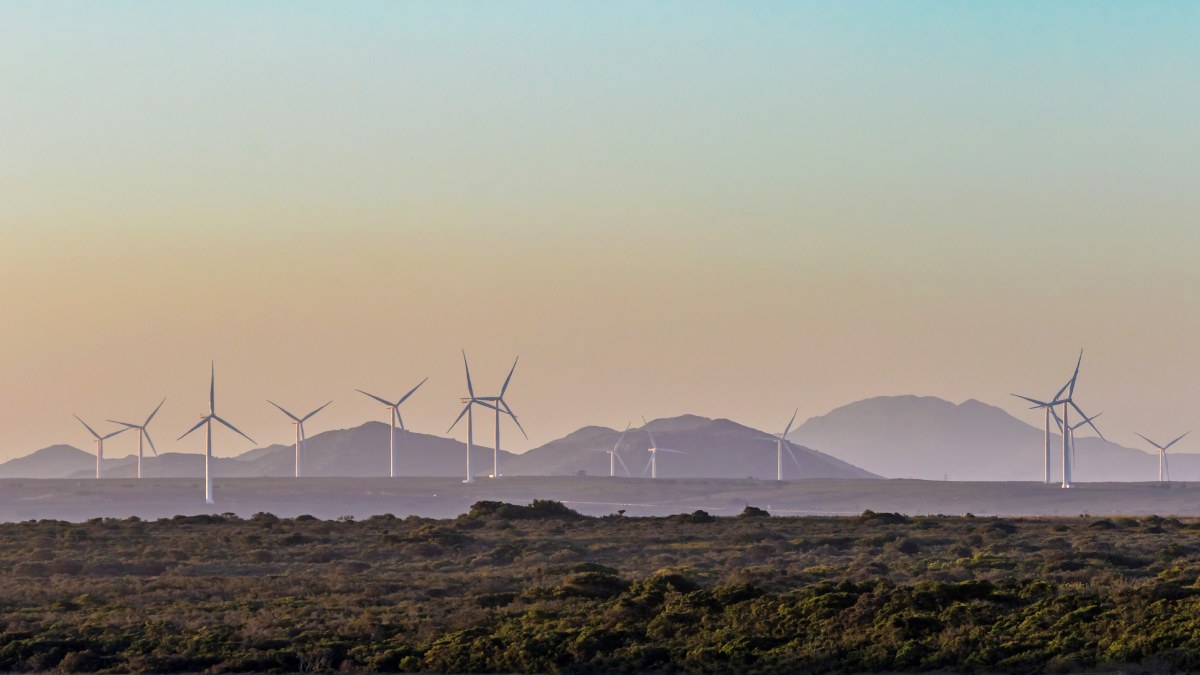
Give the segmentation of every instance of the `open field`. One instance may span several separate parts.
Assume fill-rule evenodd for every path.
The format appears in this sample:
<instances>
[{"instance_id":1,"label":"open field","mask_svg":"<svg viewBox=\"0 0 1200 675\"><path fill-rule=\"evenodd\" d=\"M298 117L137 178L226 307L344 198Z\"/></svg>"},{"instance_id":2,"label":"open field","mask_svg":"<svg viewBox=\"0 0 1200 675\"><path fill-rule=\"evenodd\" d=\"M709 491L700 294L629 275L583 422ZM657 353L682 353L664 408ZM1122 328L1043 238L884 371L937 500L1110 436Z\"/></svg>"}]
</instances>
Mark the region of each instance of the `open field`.
<instances>
[{"instance_id":1,"label":"open field","mask_svg":"<svg viewBox=\"0 0 1200 675\"><path fill-rule=\"evenodd\" d=\"M721 519L698 513L662 518L582 517L553 501L518 507L485 501L454 520L378 517L362 521L194 516L153 521L100 519L78 524L49 521L0 524L0 671L215 672L716 672L1123 671L1200 670L1200 520L1153 517L1022 519L902 516L875 512L853 517L767 517L755 512Z\"/></svg>"},{"instance_id":2,"label":"open field","mask_svg":"<svg viewBox=\"0 0 1200 675\"><path fill-rule=\"evenodd\" d=\"M749 503L781 515L856 514L868 509L909 514L991 514L1015 516L1101 514L1200 515L1200 483L1081 483L1068 490L1039 483L999 483L902 480L857 480L817 479L782 482L738 479L617 479L594 477L507 477L497 480L481 479L471 486L449 478L265 478L217 479L214 506L204 506L200 479L0 480L0 522L43 518L79 521L94 517L138 517L146 519L204 513L234 513L246 518L261 511L289 517L308 514L326 519L348 516L359 518L388 513L398 516L451 517L464 513L477 500L497 500L516 503L542 499L559 500L585 515L609 515L623 509L630 516L660 516L702 509L716 515L735 515Z\"/></svg>"}]
</instances>

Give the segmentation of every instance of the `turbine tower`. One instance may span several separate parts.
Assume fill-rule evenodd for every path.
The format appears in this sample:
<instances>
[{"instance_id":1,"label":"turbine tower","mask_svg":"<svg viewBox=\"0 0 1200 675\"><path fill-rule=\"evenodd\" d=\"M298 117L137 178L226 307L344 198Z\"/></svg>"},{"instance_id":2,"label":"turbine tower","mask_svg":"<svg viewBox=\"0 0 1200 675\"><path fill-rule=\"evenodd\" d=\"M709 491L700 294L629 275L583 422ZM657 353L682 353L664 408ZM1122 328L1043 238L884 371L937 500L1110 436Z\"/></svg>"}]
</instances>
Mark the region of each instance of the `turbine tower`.
<instances>
[{"instance_id":1,"label":"turbine tower","mask_svg":"<svg viewBox=\"0 0 1200 675\"><path fill-rule=\"evenodd\" d=\"M402 397L394 403L375 395L359 389L357 391L383 404L389 411L389 422L390 426L389 441L389 477L395 477L396 456L395 449L395 429L398 422L402 431L406 431L399 408L410 396L426 382L428 378L425 378Z\"/></svg>"},{"instance_id":2,"label":"turbine tower","mask_svg":"<svg viewBox=\"0 0 1200 675\"><path fill-rule=\"evenodd\" d=\"M798 409L796 409L784 432L781 434L768 436L766 440L773 440L776 444L777 456L777 481L783 481L783 474L782 470L783 464L782 458L785 447L787 452L796 466L798 471L802 471L800 464L796 456L792 450L793 443L787 439L791 428L798 413Z\"/></svg>"},{"instance_id":3,"label":"turbine tower","mask_svg":"<svg viewBox=\"0 0 1200 675\"><path fill-rule=\"evenodd\" d=\"M165 401L165 396L158 406L152 411L143 424L139 425L113 420L109 420L110 422L123 425L127 429L137 429L139 433L138 457L137 466L137 478L142 478L143 450L143 441L149 442L151 449L157 458L157 452L152 440L148 432L147 427Z\"/></svg>"},{"instance_id":4,"label":"turbine tower","mask_svg":"<svg viewBox=\"0 0 1200 675\"><path fill-rule=\"evenodd\" d=\"M1169 482L1169 468L1167 462L1166 451L1171 447L1190 433L1190 431L1163 445L1156 442L1139 433L1135 434L1141 438L1158 450L1159 458L1159 482Z\"/></svg>"},{"instance_id":5,"label":"turbine tower","mask_svg":"<svg viewBox=\"0 0 1200 675\"><path fill-rule=\"evenodd\" d=\"M129 430L129 427L123 427L115 431L105 435L99 434L77 415L73 415L89 432L94 437L96 446L96 468L95 477L99 480L102 476L102 466L104 441L107 439Z\"/></svg>"},{"instance_id":6,"label":"turbine tower","mask_svg":"<svg viewBox=\"0 0 1200 675\"><path fill-rule=\"evenodd\" d=\"M495 413L495 441L493 453L493 471L490 477L499 477L498 454L500 450L500 422L502 412L511 418L528 441L527 435L514 412L504 399L505 394L516 368L519 358L518 356L504 382L499 396L491 397L475 397L476 402L480 403L489 402Z\"/></svg>"},{"instance_id":7,"label":"turbine tower","mask_svg":"<svg viewBox=\"0 0 1200 675\"><path fill-rule=\"evenodd\" d=\"M474 482L472 467L473 431L473 405L480 405L498 411L498 406L493 405L485 400L475 396L466 355L463 349L463 359L468 391L468 397L461 398L460 402L465 404L459 415L450 426L447 431L448 434L466 414L467 420L468 434L466 448L466 477L463 482L469 484Z\"/></svg>"},{"instance_id":8,"label":"turbine tower","mask_svg":"<svg viewBox=\"0 0 1200 675\"><path fill-rule=\"evenodd\" d=\"M200 421L176 440L180 440L202 426L206 427L205 481L205 504L213 504L212 475L211 470L212 456L212 424L215 420L248 440L253 444L255 441L215 413L215 363L210 373L210 407L208 415L202 417Z\"/></svg>"},{"instance_id":9,"label":"turbine tower","mask_svg":"<svg viewBox=\"0 0 1200 675\"><path fill-rule=\"evenodd\" d=\"M648 465L651 475L651 479L657 479L656 468L656 460L658 452L664 452L678 454L689 454L683 451L658 447L652 433L644 416L643 415L644 428L649 437L651 447L647 449L650 453L650 459ZM641 475L645 475L646 470L644 469Z\"/></svg>"},{"instance_id":10,"label":"turbine tower","mask_svg":"<svg viewBox=\"0 0 1200 675\"><path fill-rule=\"evenodd\" d=\"M278 409L291 419L296 429L294 472L294 477L299 478L301 475L301 446L306 440L303 423L312 417L333 402L330 401L302 417L297 417L279 405L269 400L267 402Z\"/></svg>"}]
</instances>

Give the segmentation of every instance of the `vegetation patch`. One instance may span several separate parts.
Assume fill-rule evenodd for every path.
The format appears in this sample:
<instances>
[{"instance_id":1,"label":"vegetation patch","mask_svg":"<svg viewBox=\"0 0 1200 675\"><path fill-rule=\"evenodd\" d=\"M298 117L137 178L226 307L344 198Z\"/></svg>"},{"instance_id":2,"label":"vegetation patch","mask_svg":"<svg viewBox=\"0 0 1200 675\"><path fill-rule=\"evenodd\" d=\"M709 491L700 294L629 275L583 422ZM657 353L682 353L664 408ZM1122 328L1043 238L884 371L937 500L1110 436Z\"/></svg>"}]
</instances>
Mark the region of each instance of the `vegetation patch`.
<instances>
[{"instance_id":1,"label":"vegetation patch","mask_svg":"<svg viewBox=\"0 0 1200 675\"><path fill-rule=\"evenodd\" d=\"M584 517L555 501L524 505L481 502L457 520L375 517L362 520L194 515L155 521L95 519L82 524L48 520L0 525L0 671L77 672L237 672L752 673L1200 671L1200 528L1197 521L1156 518L1079 518L1006 520L982 517L921 517L869 512L853 517L773 517L755 508L743 517L717 518L701 511L664 518Z\"/></svg>"}]
</instances>

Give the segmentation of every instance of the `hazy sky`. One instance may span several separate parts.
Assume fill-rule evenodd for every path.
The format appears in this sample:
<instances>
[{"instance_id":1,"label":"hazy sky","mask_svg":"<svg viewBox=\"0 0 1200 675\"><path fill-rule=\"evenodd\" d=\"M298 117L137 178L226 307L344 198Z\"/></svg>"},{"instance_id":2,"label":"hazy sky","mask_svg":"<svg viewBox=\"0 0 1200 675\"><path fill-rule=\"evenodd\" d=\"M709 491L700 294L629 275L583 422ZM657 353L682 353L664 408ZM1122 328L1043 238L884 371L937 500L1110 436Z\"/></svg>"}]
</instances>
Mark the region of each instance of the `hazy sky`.
<instances>
[{"instance_id":1,"label":"hazy sky","mask_svg":"<svg viewBox=\"0 0 1200 675\"><path fill-rule=\"evenodd\" d=\"M1200 4L1146 2L708 3L688 2L486 3L0 2L0 405L0 460L60 441L91 449L72 412L89 420L144 417L164 394L169 399L151 428L160 450L201 451L202 438L173 441L205 411L209 360L217 360L218 412L262 443L290 441L292 428L264 399L302 410L335 399L308 427L310 433L387 417L355 387L394 397L429 376L403 413L414 431L444 433L464 392L459 349L467 348L480 390L497 389L515 354L523 357L509 395L532 440L505 433L519 451L581 427L692 412L779 431L797 405L803 418L870 395L915 393L996 403L1037 424L1007 393L1052 394L1086 348L1079 397L1112 439L1134 446L1134 431L1168 439L1200 424L1200 227ZM218 431L216 453L234 455L249 444ZM132 435L110 443L110 456L135 448Z\"/></svg>"}]
</instances>

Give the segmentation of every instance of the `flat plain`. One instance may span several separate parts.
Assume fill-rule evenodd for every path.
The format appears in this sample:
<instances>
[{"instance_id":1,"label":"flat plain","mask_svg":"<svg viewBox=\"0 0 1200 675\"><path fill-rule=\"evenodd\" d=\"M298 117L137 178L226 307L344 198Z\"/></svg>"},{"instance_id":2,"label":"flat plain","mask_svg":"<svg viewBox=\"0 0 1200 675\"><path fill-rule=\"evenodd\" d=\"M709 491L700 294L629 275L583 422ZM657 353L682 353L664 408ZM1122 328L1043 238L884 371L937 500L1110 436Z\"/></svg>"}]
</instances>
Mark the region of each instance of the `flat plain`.
<instances>
[{"instance_id":1,"label":"flat plain","mask_svg":"<svg viewBox=\"0 0 1200 675\"><path fill-rule=\"evenodd\" d=\"M382 514L447 518L465 513L472 504L483 499L525 504L535 499L559 500L582 514L601 516L623 511L629 516L659 516L703 510L716 515L734 515L750 504L780 515L853 515L869 510L910 514L962 514L1018 516L1097 514L1160 515L1200 515L1200 483L1079 483L1070 489L1030 482L976 482L852 479L814 479L786 481L735 479L631 479L627 478L506 476L499 479L481 478L469 486L454 478L228 478L215 480L215 505L204 505L201 479L180 478L115 479L0 479L0 522L47 518L74 521L103 517L152 519L180 515L233 513L245 518L263 511L283 517L311 515L327 520L349 515L359 519Z\"/></svg>"}]
</instances>

